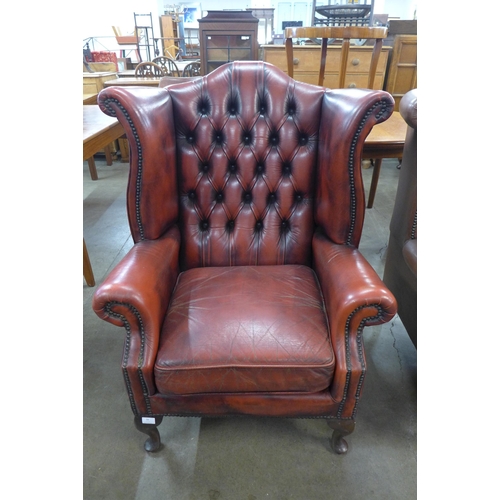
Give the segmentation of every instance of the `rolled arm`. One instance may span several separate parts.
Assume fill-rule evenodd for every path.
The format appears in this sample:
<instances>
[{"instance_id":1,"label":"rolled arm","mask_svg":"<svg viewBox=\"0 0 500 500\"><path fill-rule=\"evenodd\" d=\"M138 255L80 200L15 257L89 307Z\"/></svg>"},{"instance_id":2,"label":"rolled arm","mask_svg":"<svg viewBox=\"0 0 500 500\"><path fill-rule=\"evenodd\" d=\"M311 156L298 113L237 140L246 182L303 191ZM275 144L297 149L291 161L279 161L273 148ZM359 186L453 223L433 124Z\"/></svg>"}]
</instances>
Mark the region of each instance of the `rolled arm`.
<instances>
[{"instance_id":1,"label":"rolled arm","mask_svg":"<svg viewBox=\"0 0 500 500\"><path fill-rule=\"evenodd\" d=\"M324 299L336 361L334 380L331 390L332 397L339 405L337 418L354 418L357 408L357 402L360 396L366 368L362 335L363 327L386 323L397 313L397 304L393 295L385 285L371 266L357 249L351 246L335 244L323 235L317 234L313 240L313 256L314 268L320 284Z\"/></svg>"},{"instance_id":2,"label":"rolled arm","mask_svg":"<svg viewBox=\"0 0 500 500\"><path fill-rule=\"evenodd\" d=\"M180 238L178 229L175 225L162 238L155 240L145 240L137 243L97 289L93 298L93 309L99 317L117 326L125 327L127 331L126 351L124 355L124 370L128 367L133 371L139 369L150 392L154 390L152 371L158 347L161 329L166 312L179 272L179 244Z\"/></svg>"}]
</instances>

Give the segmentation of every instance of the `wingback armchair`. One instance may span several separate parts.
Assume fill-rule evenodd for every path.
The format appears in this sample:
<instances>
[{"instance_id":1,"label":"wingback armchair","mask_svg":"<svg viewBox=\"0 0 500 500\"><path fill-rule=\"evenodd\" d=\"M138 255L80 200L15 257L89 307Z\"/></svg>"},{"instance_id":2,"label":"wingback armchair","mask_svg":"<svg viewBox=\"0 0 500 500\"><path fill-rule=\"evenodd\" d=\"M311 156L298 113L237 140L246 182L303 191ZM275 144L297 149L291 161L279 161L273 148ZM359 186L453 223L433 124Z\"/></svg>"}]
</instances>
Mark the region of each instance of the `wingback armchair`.
<instances>
[{"instance_id":1,"label":"wingback armchair","mask_svg":"<svg viewBox=\"0 0 500 500\"><path fill-rule=\"evenodd\" d=\"M413 89L405 94L400 102L400 112L407 124L407 131L393 213L390 224L390 234L383 280L394 294L398 302L398 314L413 344L417 347L417 89Z\"/></svg>"},{"instance_id":2,"label":"wingback armchair","mask_svg":"<svg viewBox=\"0 0 500 500\"><path fill-rule=\"evenodd\" d=\"M348 451L344 437L352 432L366 370L362 328L387 322L397 311L394 297L358 249L363 224L365 204L361 170L362 143L374 125L391 115L394 101L387 92L355 89L331 90L295 81L275 67L260 61L229 63L199 79L163 88L108 87L98 95L102 111L119 119L130 141L130 174L127 195L127 209L134 246L96 290L92 307L101 318L126 329L122 369L137 429L149 435L144 446L150 452L161 448L158 428L163 416L209 416L238 415L325 418L333 430L331 445L338 454Z\"/></svg>"}]
</instances>

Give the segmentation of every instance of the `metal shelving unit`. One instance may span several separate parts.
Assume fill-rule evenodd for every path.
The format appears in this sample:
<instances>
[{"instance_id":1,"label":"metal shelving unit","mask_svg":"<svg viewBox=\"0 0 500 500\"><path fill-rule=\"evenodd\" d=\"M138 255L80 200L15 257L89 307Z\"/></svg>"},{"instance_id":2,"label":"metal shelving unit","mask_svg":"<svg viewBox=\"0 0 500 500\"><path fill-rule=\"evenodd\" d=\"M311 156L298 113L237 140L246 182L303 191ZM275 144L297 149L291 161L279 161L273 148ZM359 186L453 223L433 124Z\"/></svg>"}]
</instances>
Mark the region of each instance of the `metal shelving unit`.
<instances>
[{"instance_id":1,"label":"metal shelving unit","mask_svg":"<svg viewBox=\"0 0 500 500\"><path fill-rule=\"evenodd\" d=\"M328 0L328 5L316 6L316 0L313 0L313 16L312 25L317 26L369 26L373 25L373 14L374 0L339 0L333 0L337 3L331 5L332 0Z\"/></svg>"},{"instance_id":2,"label":"metal shelving unit","mask_svg":"<svg viewBox=\"0 0 500 500\"><path fill-rule=\"evenodd\" d=\"M146 61L151 61L155 56L160 55L155 53L154 40L154 35L152 15L151 12L147 14L139 14L134 12L134 17L135 29L138 36L137 51L139 59L139 62ZM144 23L140 22L145 18L146 18ZM140 23L138 25L138 17ZM145 23L149 20L149 24ZM143 60L143 52L145 56Z\"/></svg>"}]
</instances>

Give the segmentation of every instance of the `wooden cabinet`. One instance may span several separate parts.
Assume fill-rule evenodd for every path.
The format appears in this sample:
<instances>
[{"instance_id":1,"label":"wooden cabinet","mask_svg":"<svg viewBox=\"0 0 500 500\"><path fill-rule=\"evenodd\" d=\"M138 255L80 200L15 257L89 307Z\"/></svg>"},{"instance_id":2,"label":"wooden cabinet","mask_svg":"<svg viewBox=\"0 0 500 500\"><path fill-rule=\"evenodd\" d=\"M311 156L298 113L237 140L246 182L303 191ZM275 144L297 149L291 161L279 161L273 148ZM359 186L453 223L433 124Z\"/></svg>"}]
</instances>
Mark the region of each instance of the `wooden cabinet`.
<instances>
[{"instance_id":1,"label":"wooden cabinet","mask_svg":"<svg viewBox=\"0 0 500 500\"><path fill-rule=\"evenodd\" d=\"M417 88L417 35L396 35L394 38L394 43L387 73L387 77L384 89L394 97L396 103L395 110L398 111L401 98L410 90Z\"/></svg>"},{"instance_id":2,"label":"wooden cabinet","mask_svg":"<svg viewBox=\"0 0 500 500\"><path fill-rule=\"evenodd\" d=\"M294 49L294 76L296 80L317 85L320 65L320 45L296 45ZM368 83L369 70L372 52L372 47L358 46L350 46L348 65L345 88L365 88ZM328 47L326 60L324 86L330 88L338 88L341 46L336 44ZM278 67L287 73L287 67L285 45L263 45L262 50L262 59ZM392 47L383 47L378 62L374 88L383 89L389 53Z\"/></svg>"},{"instance_id":3,"label":"wooden cabinet","mask_svg":"<svg viewBox=\"0 0 500 500\"><path fill-rule=\"evenodd\" d=\"M96 94L101 91L104 87L104 82L110 80L117 78L117 72L96 72L94 73L83 73L83 94Z\"/></svg>"},{"instance_id":4,"label":"wooden cabinet","mask_svg":"<svg viewBox=\"0 0 500 500\"><path fill-rule=\"evenodd\" d=\"M204 76L225 63L237 60L258 60L258 48L257 33L259 20L249 11L208 11L207 16L199 20L199 24L201 71Z\"/></svg>"}]
</instances>

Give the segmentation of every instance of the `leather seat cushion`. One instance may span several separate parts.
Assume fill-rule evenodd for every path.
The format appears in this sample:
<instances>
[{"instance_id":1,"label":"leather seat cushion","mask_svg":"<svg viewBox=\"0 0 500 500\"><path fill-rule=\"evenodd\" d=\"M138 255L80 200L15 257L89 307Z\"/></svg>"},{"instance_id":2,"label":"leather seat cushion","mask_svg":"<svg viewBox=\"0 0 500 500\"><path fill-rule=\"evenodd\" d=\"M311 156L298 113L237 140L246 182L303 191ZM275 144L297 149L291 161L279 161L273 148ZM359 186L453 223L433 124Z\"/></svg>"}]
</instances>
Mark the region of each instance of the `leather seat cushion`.
<instances>
[{"instance_id":1,"label":"leather seat cushion","mask_svg":"<svg viewBox=\"0 0 500 500\"><path fill-rule=\"evenodd\" d=\"M180 274L163 327L154 372L158 391L163 394L223 393L239 392L318 392L328 387L332 379L335 363L322 296L315 273L311 268L300 265L280 265L276 266L247 266L194 268Z\"/></svg>"}]
</instances>

